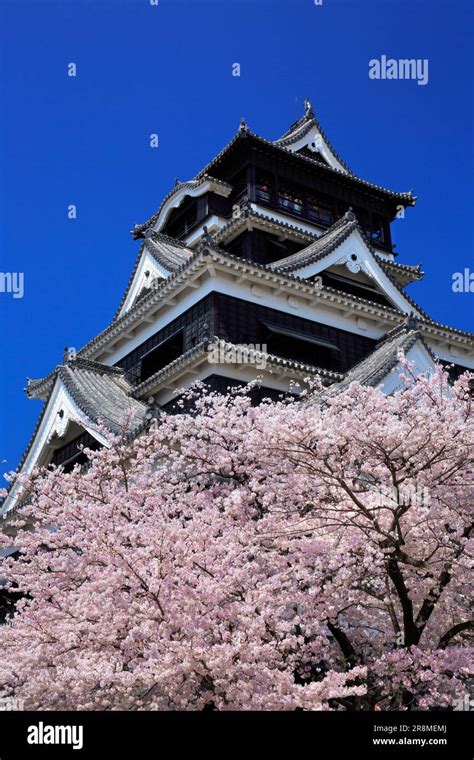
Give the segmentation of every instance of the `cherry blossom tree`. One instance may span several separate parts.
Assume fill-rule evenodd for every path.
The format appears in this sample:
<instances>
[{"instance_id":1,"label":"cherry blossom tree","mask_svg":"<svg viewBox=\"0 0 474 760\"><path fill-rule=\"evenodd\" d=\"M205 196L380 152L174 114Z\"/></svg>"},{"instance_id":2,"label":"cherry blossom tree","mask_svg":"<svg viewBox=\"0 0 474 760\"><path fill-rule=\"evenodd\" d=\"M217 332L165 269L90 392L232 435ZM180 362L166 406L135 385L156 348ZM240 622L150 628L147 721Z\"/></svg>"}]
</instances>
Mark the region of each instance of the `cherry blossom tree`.
<instances>
[{"instance_id":1,"label":"cherry blossom tree","mask_svg":"<svg viewBox=\"0 0 474 760\"><path fill-rule=\"evenodd\" d=\"M336 396L316 387L302 399L252 404L251 393L239 391L223 395L191 391L182 401L182 414L164 414L132 442L115 437L110 448L90 452L87 470L37 472L29 481L30 499L15 518L19 559L3 559L0 573L19 597L14 616L0 628L0 683L4 694L20 698L29 709L290 710L344 709L348 710L452 708L466 694L473 648L469 648L469 583L473 489L473 413L466 375L450 387L441 368L430 379L413 377L407 365L404 390L387 397L379 390L354 384Z\"/></svg>"}]
</instances>

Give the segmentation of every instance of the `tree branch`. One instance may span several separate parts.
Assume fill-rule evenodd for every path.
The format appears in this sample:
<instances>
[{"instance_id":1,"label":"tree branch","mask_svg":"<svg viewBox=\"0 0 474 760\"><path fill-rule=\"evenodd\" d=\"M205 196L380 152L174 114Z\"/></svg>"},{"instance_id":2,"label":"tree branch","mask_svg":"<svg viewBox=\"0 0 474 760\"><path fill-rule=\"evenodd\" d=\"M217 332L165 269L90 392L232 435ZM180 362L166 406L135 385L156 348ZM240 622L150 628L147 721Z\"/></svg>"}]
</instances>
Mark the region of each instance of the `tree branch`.
<instances>
[{"instance_id":1,"label":"tree branch","mask_svg":"<svg viewBox=\"0 0 474 760\"><path fill-rule=\"evenodd\" d=\"M474 620L469 620L455 625L443 634L438 643L437 648L444 649L450 641L453 638L459 633L466 630L474 630Z\"/></svg>"},{"instance_id":2,"label":"tree branch","mask_svg":"<svg viewBox=\"0 0 474 760\"><path fill-rule=\"evenodd\" d=\"M414 622L413 611L413 604L406 587L404 579L397 562L393 557L390 557L387 562L388 575L392 581L398 595L402 609L403 614L404 634L404 642L405 646L410 646L418 642L419 635Z\"/></svg>"},{"instance_id":3,"label":"tree branch","mask_svg":"<svg viewBox=\"0 0 474 760\"><path fill-rule=\"evenodd\" d=\"M357 654L353 646L345 633L336 625L327 620L327 625L329 630L339 645L342 652L346 660L351 663L357 660Z\"/></svg>"}]
</instances>

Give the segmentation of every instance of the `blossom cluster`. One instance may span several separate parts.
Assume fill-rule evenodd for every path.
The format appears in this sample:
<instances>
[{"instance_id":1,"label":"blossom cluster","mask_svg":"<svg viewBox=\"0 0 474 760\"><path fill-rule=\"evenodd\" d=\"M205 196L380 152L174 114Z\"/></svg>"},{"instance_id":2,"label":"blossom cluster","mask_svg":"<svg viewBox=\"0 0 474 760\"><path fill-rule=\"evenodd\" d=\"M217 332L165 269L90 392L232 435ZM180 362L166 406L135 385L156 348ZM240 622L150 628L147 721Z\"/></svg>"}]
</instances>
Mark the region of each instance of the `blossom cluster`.
<instances>
[{"instance_id":1,"label":"blossom cluster","mask_svg":"<svg viewBox=\"0 0 474 760\"><path fill-rule=\"evenodd\" d=\"M184 397L182 414L163 414L132 442L116 436L107 448L88 452L89 467L35 473L28 483L30 498L14 520L19 558L2 559L0 573L18 599L13 617L0 628L0 682L4 696L23 700L26 709L119 710L231 710L430 709L450 706L466 692L473 649L469 647L469 582L472 565L473 417L466 376L451 387L441 368L432 378L405 379L405 389L387 397L379 390L354 384L335 397L316 387L302 400L252 402L252 394L244 390L222 395L193 390ZM429 493L429 501L403 498L380 499L380 492L389 487L391 494Z\"/></svg>"}]
</instances>

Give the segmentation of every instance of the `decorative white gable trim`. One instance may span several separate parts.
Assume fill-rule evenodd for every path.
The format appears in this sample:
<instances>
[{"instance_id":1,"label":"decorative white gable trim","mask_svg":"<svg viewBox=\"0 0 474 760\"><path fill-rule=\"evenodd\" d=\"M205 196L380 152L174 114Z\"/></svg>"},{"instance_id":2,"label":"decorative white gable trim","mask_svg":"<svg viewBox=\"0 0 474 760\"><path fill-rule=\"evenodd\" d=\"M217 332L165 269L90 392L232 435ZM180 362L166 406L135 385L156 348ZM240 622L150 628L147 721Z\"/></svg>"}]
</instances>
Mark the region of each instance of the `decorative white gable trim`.
<instances>
[{"instance_id":1,"label":"decorative white gable trim","mask_svg":"<svg viewBox=\"0 0 474 760\"><path fill-rule=\"evenodd\" d=\"M351 172L338 156L325 135L313 110L310 102L307 98L304 103L305 109L305 115L297 122L281 137L273 143L292 152L297 152L304 148L308 149L312 153L321 155L330 167L349 175Z\"/></svg>"},{"instance_id":2,"label":"decorative white gable trim","mask_svg":"<svg viewBox=\"0 0 474 760\"><path fill-rule=\"evenodd\" d=\"M342 172L348 174L347 170L340 162L334 154L324 137L315 124L311 130L305 133L298 139L285 147L292 152L297 152L303 148L306 148L314 154L320 154L329 166Z\"/></svg>"},{"instance_id":3,"label":"decorative white gable trim","mask_svg":"<svg viewBox=\"0 0 474 760\"><path fill-rule=\"evenodd\" d=\"M332 266L339 265L345 265L348 272L357 273L361 271L368 276L393 305L400 310L408 314L412 312L421 317L421 313L409 302L388 277L376 260L357 228L355 228L350 234L336 249L326 256L300 269L293 271L293 275L306 279L318 274Z\"/></svg>"},{"instance_id":4,"label":"decorative white gable trim","mask_svg":"<svg viewBox=\"0 0 474 760\"><path fill-rule=\"evenodd\" d=\"M227 198L232 191L232 187L226 183L220 181L216 181L211 178L207 178L204 180L195 180L177 185L175 190L171 192L161 208L157 219L152 228L157 232L163 228L172 210L179 207L185 197L199 197L209 192L213 192Z\"/></svg>"},{"instance_id":5,"label":"decorative white gable trim","mask_svg":"<svg viewBox=\"0 0 474 760\"><path fill-rule=\"evenodd\" d=\"M429 352L420 340L417 340L413 346L406 353L406 359L413 363L413 371L417 376L421 374L429 375L434 373L435 369L435 364ZM399 362L391 371L390 370L380 383L379 387L385 395L390 395L396 391L404 388L407 386L399 376L405 372Z\"/></svg>"},{"instance_id":6,"label":"decorative white gable trim","mask_svg":"<svg viewBox=\"0 0 474 760\"><path fill-rule=\"evenodd\" d=\"M118 316L121 316L129 310L142 290L146 286L150 286L154 279L159 278L167 278L171 273L161 265L149 252L146 248L144 248L133 279L124 302Z\"/></svg>"},{"instance_id":7,"label":"decorative white gable trim","mask_svg":"<svg viewBox=\"0 0 474 760\"><path fill-rule=\"evenodd\" d=\"M21 467L21 475L29 475L35 467L41 467L48 463L48 455L52 450L53 443L61 443L61 439L64 438L71 424L75 423L89 433L103 445L109 448L110 444L105 437L77 405L60 378L57 378L39 426L27 455ZM16 505L22 490L21 484L17 481L12 487L0 511L0 516L5 514Z\"/></svg>"}]
</instances>

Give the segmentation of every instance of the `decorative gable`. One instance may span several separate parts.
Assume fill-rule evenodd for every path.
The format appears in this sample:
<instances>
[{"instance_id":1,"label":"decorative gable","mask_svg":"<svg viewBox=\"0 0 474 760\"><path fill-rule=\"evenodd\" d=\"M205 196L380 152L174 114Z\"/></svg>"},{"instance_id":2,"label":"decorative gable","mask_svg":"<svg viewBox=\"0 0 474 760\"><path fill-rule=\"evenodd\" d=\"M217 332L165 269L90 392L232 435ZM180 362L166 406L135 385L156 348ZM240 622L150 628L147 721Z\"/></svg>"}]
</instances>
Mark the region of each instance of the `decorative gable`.
<instances>
[{"instance_id":1,"label":"decorative gable","mask_svg":"<svg viewBox=\"0 0 474 760\"><path fill-rule=\"evenodd\" d=\"M164 279L184 265L192 255L192 251L179 241L150 229L145 232L145 238L139 252L127 287L116 315L116 319L126 313L143 293L156 284L157 280Z\"/></svg>"},{"instance_id":2,"label":"decorative gable","mask_svg":"<svg viewBox=\"0 0 474 760\"><path fill-rule=\"evenodd\" d=\"M120 316L130 309L145 288L149 288L153 282L157 278L161 279L169 276L170 272L160 265L147 249L145 246L140 255L138 263L119 313Z\"/></svg>"},{"instance_id":3,"label":"decorative gable","mask_svg":"<svg viewBox=\"0 0 474 760\"><path fill-rule=\"evenodd\" d=\"M292 152L298 153L314 159L326 164L332 168L347 174L351 174L348 167L337 154L333 147L324 133L316 117L309 100L305 100L305 113L304 117L295 123L282 137L275 141L275 144L285 148Z\"/></svg>"},{"instance_id":4,"label":"decorative gable","mask_svg":"<svg viewBox=\"0 0 474 760\"><path fill-rule=\"evenodd\" d=\"M435 372L435 361L423 341L419 338L406 352L404 356L412 365L412 371L416 376L421 375L429 376ZM406 388L406 384L401 377L405 371L399 360L396 365L389 371L385 375L379 382L379 387L385 395L390 395L396 391L401 390Z\"/></svg>"},{"instance_id":5,"label":"decorative gable","mask_svg":"<svg viewBox=\"0 0 474 760\"><path fill-rule=\"evenodd\" d=\"M366 288L368 294L359 296L370 298L370 292L366 287L367 283L377 292L383 295L392 306L406 313L413 312L421 317L422 312L395 283L374 253L367 241L352 211L348 211L335 225L306 248L291 256L277 261L269 266L276 271L289 272L303 279L312 279L327 272L342 279L346 276Z\"/></svg>"},{"instance_id":6,"label":"decorative gable","mask_svg":"<svg viewBox=\"0 0 474 760\"><path fill-rule=\"evenodd\" d=\"M334 384L324 391L324 395L330 397L338 394L352 383L357 382L367 386L378 387L385 395L389 395L407 386L401 377L406 371L401 365L402 356L412 364L412 372L416 375L429 375L435 371L436 358L422 337L417 320L411 313L403 323L392 330L381 339L374 351L352 368L341 382Z\"/></svg>"}]
</instances>

